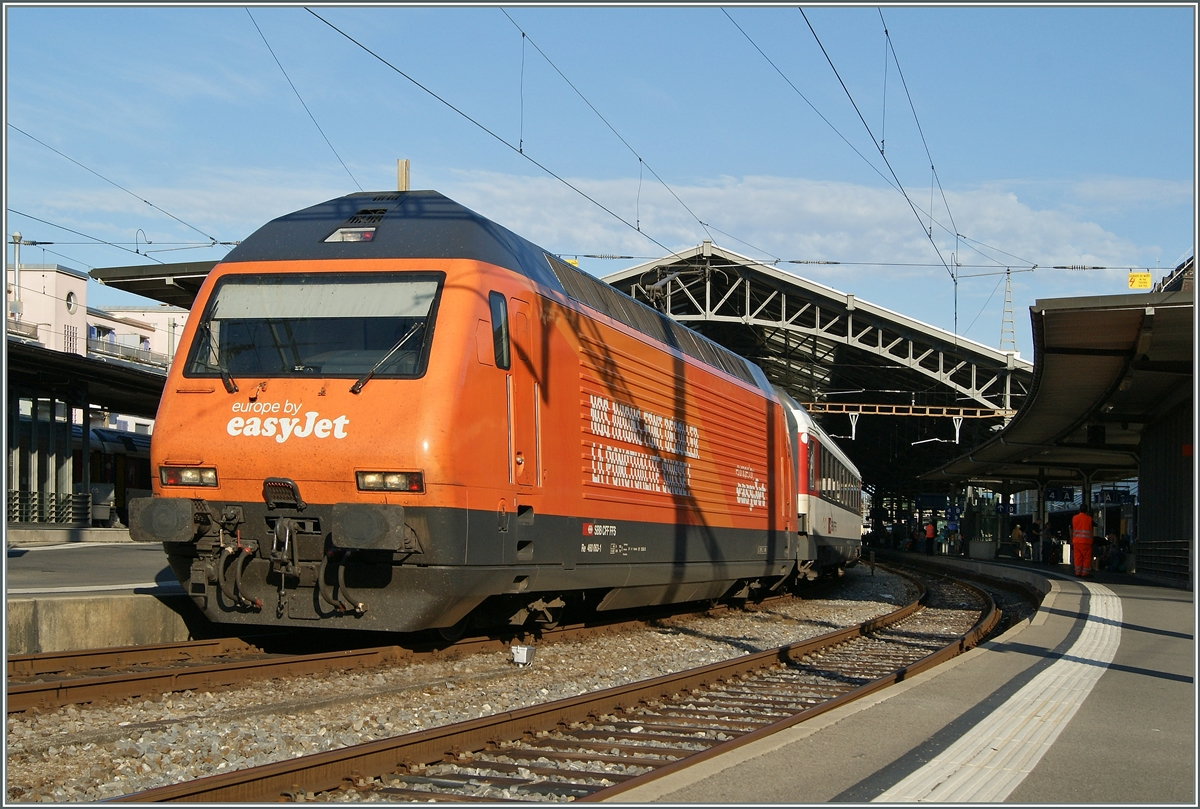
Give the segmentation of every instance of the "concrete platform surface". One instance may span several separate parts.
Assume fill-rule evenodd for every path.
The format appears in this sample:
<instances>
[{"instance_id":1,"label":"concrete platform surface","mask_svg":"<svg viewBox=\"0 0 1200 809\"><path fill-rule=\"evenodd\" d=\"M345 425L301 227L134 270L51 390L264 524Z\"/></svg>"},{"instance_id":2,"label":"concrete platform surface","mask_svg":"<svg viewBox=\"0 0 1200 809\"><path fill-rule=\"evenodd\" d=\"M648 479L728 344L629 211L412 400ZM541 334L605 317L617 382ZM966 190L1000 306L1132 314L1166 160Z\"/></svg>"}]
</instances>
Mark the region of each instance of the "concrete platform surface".
<instances>
[{"instance_id":1,"label":"concrete platform surface","mask_svg":"<svg viewBox=\"0 0 1200 809\"><path fill-rule=\"evenodd\" d=\"M97 543L132 542L128 528L98 528L78 526L65 527L50 525L26 525L9 523L5 527L6 545L10 548L16 547L23 548L82 543Z\"/></svg>"},{"instance_id":2,"label":"concrete platform surface","mask_svg":"<svg viewBox=\"0 0 1200 809\"><path fill-rule=\"evenodd\" d=\"M185 595L169 568L161 545L117 541L113 543L87 542L7 548L5 562L5 653L23 654L188 640L207 630L208 623Z\"/></svg>"},{"instance_id":3,"label":"concrete platform surface","mask_svg":"<svg viewBox=\"0 0 1200 809\"><path fill-rule=\"evenodd\" d=\"M130 591L163 588L181 590L168 565L161 543L113 543L89 542L25 547L10 547L6 550L5 583L7 596L40 595L123 590Z\"/></svg>"},{"instance_id":4,"label":"concrete platform surface","mask_svg":"<svg viewBox=\"0 0 1200 809\"><path fill-rule=\"evenodd\" d=\"M1031 803L1196 804L1195 612L1192 592L1155 586L1076 579L1043 569L947 560L953 566L1009 569L1014 578L1039 577L1048 594L1036 616L950 663L798 727L613 798L621 803L789 804L839 802Z\"/></svg>"}]
</instances>

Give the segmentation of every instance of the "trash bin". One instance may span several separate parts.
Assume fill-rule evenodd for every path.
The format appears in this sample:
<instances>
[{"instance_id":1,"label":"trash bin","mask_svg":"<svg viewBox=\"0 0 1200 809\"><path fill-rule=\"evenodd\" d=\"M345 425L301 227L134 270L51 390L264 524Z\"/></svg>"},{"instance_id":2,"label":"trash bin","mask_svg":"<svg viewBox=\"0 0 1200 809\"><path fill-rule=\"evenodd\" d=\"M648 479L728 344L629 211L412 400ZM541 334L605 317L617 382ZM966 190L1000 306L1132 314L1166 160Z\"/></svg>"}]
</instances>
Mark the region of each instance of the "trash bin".
<instances>
[{"instance_id":1,"label":"trash bin","mask_svg":"<svg viewBox=\"0 0 1200 809\"><path fill-rule=\"evenodd\" d=\"M91 518L94 523L98 522L106 526L110 523L115 502L115 485L110 483L94 483L90 485L91 497Z\"/></svg>"}]
</instances>

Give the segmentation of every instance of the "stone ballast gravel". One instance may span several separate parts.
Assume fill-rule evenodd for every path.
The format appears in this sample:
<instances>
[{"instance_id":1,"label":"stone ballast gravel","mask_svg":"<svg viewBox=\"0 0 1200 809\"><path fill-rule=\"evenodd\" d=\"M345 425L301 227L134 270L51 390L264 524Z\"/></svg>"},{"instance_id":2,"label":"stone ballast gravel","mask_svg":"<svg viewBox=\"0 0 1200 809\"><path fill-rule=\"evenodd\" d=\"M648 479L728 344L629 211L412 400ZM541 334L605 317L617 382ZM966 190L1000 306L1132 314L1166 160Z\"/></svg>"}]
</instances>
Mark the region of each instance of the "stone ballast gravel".
<instances>
[{"instance_id":1,"label":"stone ballast gravel","mask_svg":"<svg viewBox=\"0 0 1200 809\"><path fill-rule=\"evenodd\" d=\"M760 610L675 618L654 627L608 636L538 646L532 667L515 667L508 652L483 653L452 660L401 664L368 670L255 682L218 692L183 692L103 707L77 706L8 716L6 738L6 802L91 802L192 779L390 737L599 690L704 665L810 638L889 612L906 599L908 584L898 576L860 566L847 570L843 580L819 600L798 600Z\"/></svg>"}]
</instances>

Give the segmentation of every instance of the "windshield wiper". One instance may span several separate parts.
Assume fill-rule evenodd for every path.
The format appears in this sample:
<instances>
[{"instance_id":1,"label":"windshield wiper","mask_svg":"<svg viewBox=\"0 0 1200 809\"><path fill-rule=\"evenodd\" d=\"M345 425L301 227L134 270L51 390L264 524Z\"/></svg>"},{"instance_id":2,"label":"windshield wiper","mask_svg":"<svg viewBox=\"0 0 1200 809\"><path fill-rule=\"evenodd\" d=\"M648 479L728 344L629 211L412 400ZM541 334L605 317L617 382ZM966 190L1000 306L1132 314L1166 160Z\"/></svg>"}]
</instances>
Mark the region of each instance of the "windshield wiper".
<instances>
[{"instance_id":1,"label":"windshield wiper","mask_svg":"<svg viewBox=\"0 0 1200 809\"><path fill-rule=\"evenodd\" d=\"M374 373L388 361L414 334L424 326L424 322L420 322L416 324L378 361L349 389L352 394L358 394L367 382L373 377Z\"/></svg>"},{"instance_id":2,"label":"windshield wiper","mask_svg":"<svg viewBox=\"0 0 1200 809\"><path fill-rule=\"evenodd\" d=\"M209 320L201 320L201 327L207 336L210 358L214 360L220 372L223 383L226 390L230 394L239 392L239 388L226 367L220 356L219 347L215 345L215 340Z\"/></svg>"}]
</instances>

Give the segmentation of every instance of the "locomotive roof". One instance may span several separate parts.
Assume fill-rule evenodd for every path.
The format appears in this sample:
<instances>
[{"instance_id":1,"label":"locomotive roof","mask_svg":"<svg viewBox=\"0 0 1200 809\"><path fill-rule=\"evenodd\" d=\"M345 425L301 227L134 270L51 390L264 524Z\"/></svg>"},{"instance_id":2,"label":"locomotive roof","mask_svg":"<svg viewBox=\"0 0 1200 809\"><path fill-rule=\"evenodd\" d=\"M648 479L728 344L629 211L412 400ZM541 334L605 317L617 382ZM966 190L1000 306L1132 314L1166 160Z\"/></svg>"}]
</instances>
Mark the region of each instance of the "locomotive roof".
<instances>
[{"instance_id":1,"label":"locomotive roof","mask_svg":"<svg viewBox=\"0 0 1200 809\"><path fill-rule=\"evenodd\" d=\"M553 290L564 291L545 259L547 251L436 191L359 192L334 199L279 217L259 228L226 256L223 262L378 258L463 258L477 260L515 271ZM325 241L342 227L375 227L371 241Z\"/></svg>"},{"instance_id":2,"label":"locomotive roof","mask_svg":"<svg viewBox=\"0 0 1200 809\"><path fill-rule=\"evenodd\" d=\"M437 192L425 191L361 192L334 199L280 217L262 226L230 252L222 262L388 258L471 259L510 269L543 286L585 304L661 342L772 394L772 389L763 372L751 362L564 261L513 232ZM358 229L373 228L370 241L326 241L342 228Z\"/></svg>"}]
</instances>

